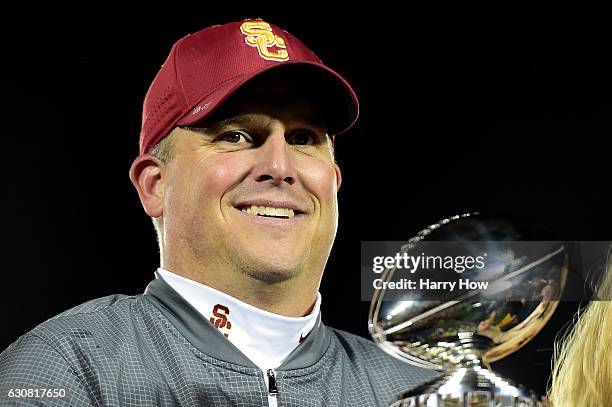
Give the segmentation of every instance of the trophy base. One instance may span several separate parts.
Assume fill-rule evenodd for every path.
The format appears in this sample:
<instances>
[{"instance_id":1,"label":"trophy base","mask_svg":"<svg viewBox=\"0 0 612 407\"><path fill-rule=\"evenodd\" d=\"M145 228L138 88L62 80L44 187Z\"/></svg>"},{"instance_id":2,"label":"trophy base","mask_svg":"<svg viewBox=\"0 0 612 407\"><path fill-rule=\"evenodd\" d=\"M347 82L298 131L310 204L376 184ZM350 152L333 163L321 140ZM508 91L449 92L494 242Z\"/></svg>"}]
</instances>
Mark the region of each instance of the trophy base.
<instances>
[{"instance_id":1,"label":"trophy base","mask_svg":"<svg viewBox=\"0 0 612 407\"><path fill-rule=\"evenodd\" d=\"M516 385L485 368L477 365L457 369L431 381L423 384L399 395L391 407L543 407L547 406L546 399L520 385Z\"/></svg>"}]
</instances>

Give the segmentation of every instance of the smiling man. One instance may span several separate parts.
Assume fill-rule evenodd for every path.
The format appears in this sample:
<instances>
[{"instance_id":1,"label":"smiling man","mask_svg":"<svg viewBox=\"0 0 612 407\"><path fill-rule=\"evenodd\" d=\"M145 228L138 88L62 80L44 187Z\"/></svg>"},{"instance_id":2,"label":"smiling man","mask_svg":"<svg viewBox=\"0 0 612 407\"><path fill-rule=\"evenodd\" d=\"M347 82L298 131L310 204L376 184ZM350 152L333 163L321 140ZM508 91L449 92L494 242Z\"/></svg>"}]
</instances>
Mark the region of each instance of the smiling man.
<instances>
[{"instance_id":1,"label":"smiling man","mask_svg":"<svg viewBox=\"0 0 612 407\"><path fill-rule=\"evenodd\" d=\"M337 191L341 184L341 172L334 158L332 137L349 129L358 117L357 99L349 84L291 34L259 19L209 27L177 41L145 96L139 155L130 167L130 175L146 214L153 219L160 247L160 267L142 295L115 295L90 301L50 319L23 336L0 355L0 404L104 405L263 406L387 406L395 394L434 376L431 372L411 367L387 355L370 341L323 325L321 319L319 286L336 233L338 216Z\"/></svg>"}]
</instances>

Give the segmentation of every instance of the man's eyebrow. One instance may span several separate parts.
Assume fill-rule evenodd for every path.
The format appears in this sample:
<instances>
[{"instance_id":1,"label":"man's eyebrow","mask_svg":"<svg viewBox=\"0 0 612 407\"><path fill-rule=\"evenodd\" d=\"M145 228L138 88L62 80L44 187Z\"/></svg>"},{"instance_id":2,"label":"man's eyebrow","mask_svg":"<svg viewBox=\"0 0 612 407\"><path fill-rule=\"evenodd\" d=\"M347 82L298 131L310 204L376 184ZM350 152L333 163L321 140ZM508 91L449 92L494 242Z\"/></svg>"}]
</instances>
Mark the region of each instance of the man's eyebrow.
<instances>
[{"instance_id":1,"label":"man's eyebrow","mask_svg":"<svg viewBox=\"0 0 612 407\"><path fill-rule=\"evenodd\" d=\"M218 133L223 129L227 127L239 125L243 125L247 123L252 123L258 120L255 114L240 114L223 119L214 121L210 123L205 122L195 126L191 126L190 128L196 130L203 131L211 133Z\"/></svg>"}]
</instances>

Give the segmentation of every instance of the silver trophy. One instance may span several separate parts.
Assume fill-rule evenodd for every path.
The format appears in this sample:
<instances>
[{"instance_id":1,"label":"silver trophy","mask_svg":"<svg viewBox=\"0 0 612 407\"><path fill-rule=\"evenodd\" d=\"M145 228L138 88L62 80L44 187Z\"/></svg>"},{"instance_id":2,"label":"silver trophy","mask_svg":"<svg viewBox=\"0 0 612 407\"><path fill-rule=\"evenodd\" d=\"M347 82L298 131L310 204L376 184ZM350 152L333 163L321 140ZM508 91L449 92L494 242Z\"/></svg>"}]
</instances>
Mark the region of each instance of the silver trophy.
<instances>
[{"instance_id":1,"label":"silver trophy","mask_svg":"<svg viewBox=\"0 0 612 407\"><path fill-rule=\"evenodd\" d=\"M374 340L389 354L415 365L438 370L445 373L435 379L398 395L391 406L466 407L481 406L491 407L546 406L546 400L521 385L517 385L493 372L489 364L501 359L522 347L540 331L555 311L565 284L568 267L567 253L562 242L555 241L543 230L518 220L477 214L465 214L446 219L428 227L401 247L399 253L403 256L419 256L423 258L451 258L449 252L486 256L485 267L466 270L455 277L474 282L488 281L488 289L438 290L414 289L401 291L382 288L375 291L369 314L369 330ZM383 282L400 282L409 277L416 281L442 275L440 270L423 270L410 274L394 265L385 269L381 275Z\"/></svg>"}]
</instances>

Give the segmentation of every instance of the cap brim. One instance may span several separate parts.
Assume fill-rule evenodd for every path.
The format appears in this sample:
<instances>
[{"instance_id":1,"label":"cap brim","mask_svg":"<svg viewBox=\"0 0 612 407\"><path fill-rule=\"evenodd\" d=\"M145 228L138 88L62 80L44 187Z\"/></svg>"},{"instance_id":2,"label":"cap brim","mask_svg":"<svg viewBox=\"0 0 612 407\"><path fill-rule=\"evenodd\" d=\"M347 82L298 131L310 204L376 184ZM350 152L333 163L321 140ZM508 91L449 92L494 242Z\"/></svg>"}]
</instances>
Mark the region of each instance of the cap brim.
<instances>
[{"instance_id":1,"label":"cap brim","mask_svg":"<svg viewBox=\"0 0 612 407\"><path fill-rule=\"evenodd\" d=\"M325 96L332 96L327 99L334 101L328 105L331 111L326 114L334 120L328 125L328 132L332 135L342 134L351 128L355 123L359 114L359 104L356 94L346 80L340 75L326 66L312 62L294 61L289 61L282 64L268 66L262 69L234 79L224 84L201 99L177 122L177 126L189 126L205 120L219 108L236 92L247 83L267 72L286 70L287 72L295 71L296 76L301 68L312 72L326 85L322 91Z\"/></svg>"}]
</instances>

